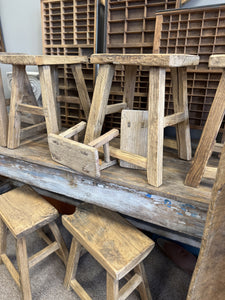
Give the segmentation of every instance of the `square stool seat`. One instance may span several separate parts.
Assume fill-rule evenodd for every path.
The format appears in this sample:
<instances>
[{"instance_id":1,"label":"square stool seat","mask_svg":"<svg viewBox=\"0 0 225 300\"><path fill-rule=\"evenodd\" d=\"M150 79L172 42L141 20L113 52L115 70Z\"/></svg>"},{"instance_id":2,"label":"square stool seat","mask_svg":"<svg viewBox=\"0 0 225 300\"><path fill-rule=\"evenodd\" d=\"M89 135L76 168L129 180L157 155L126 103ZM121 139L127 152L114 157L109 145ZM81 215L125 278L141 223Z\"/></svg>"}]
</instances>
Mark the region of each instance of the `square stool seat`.
<instances>
[{"instance_id":1,"label":"square stool seat","mask_svg":"<svg viewBox=\"0 0 225 300\"><path fill-rule=\"evenodd\" d=\"M56 252L66 265L67 261L68 251L58 228L55 222L59 215L57 210L30 187L25 185L10 191L0 196L0 263L4 263L14 280L21 290L24 300L28 300L32 299L29 274L29 269L41 261L54 252ZM28 258L27 253L26 239L27 235L35 231L38 232L48 245L43 249ZM6 253L7 233L7 227L16 239L16 252L18 268L18 272L15 268ZM46 234L41 229L46 225L48 225L55 239L56 240L52 242Z\"/></svg>"},{"instance_id":2,"label":"square stool seat","mask_svg":"<svg viewBox=\"0 0 225 300\"><path fill-rule=\"evenodd\" d=\"M91 205L86 203L79 206L73 215L66 215L62 216L62 220L63 224L72 235L73 237L68 261L66 274L64 283L67 288L72 287L81 299L91 299L84 289L80 285L74 278L79 260L81 245L100 263L107 273L107 299L126 299L132 291L138 287L142 299L151 299L151 295L148 286L143 264L142 263L146 256L150 253L154 246L154 242L140 231L133 226L118 214L109 210ZM119 280L126 276L129 281L119 290ZM129 273L134 270L134 275Z\"/></svg>"}]
</instances>

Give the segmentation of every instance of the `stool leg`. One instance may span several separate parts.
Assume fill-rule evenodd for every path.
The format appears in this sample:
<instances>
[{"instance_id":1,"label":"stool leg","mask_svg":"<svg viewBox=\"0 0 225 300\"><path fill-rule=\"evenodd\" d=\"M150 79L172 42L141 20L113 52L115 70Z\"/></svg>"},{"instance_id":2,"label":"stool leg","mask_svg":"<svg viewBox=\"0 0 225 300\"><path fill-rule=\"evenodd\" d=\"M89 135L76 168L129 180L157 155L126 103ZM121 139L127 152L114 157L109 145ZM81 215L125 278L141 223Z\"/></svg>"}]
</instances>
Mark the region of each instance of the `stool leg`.
<instances>
[{"instance_id":1,"label":"stool leg","mask_svg":"<svg viewBox=\"0 0 225 300\"><path fill-rule=\"evenodd\" d=\"M76 276L76 273L80 256L81 246L79 242L73 237L71 245L70 250L69 256L67 264L66 273L64 281L64 286L68 289L69 289L71 280Z\"/></svg>"},{"instance_id":2,"label":"stool leg","mask_svg":"<svg viewBox=\"0 0 225 300\"><path fill-rule=\"evenodd\" d=\"M119 296L119 281L115 279L107 272L107 300L117 300Z\"/></svg>"},{"instance_id":3,"label":"stool leg","mask_svg":"<svg viewBox=\"0 0 225 300\"><path fill-rule=\"evenodd\" d=\"M0 136L0 146L6 147L7 145L8 123L8 115L7 111L5 98L4 94L2 78L1 73L1 69L0 71L0 129L1 127Z\"/></svg>"},{"instance_id":4,"label":"stool leg","mask_svg":"<svg viewBox=\"0 0 225 300\"><path fill-rule=\"evenodd\" d=\"M148 107L148 140L147 163L147 173L148 183L152 185L157 187L162 184L162 178L163 156L164 127L164 115L165 93L165 75L166 71L162 68L151 67L149 73L149 84Z\"/></svg>"},{"instance_id":5,"label":"stool leg","mask_svg":"<svg viewBox=\"0 0 225 300\"><path fill-rule=\"evenodd\" d=\"M55 222L53 222L49 224L50 229L52 232L54 236L57 243L58 243L59 249L58 251L60 252L62 259L65 265L67 264L68 255L68 251L62 236L60 232L58 227Z\"/></svg>"},{"instance_id":6,"label":"stool leg","mask_svg":"<svg viewBox=\"0 0 225 300\"><path fill-rule=\"evenodd\" d=\"M0 218L0 264L2 264L2 262L1 255L6 253L6 245L7 233L7 229L3 221Z\"/></svg>"},{"instance_id":7,"label":"stool leg","mask_svg":"<svg viewBox=\"0 0 225 300\"><path fill-rule=\"evenodd\" d=\"M148 283L147 277L145 271L144 265L142 261L141 263L137 265L134 269L135 273L139 274L142 278L142 281L138 288L139 293L142 300L152 300L152 299Z\"/></svg>"},{"instance_id":8,"label":"stool leg","mask_svg":"<svg viewBox=\"0 0 225 300\"><path fill-rule=\"evenodd\" d=\"M31 288L30 284L29 271L28 261L27 252L26 242L25 237L23 237L17 240L17 261L20 277L23 300L32 300Z\"/></svg>"},{"instance_id":9,"label":"stool leg","mask_svg":"<svg viewBox=\"0 0 225 300\"><path fill-rule=\"evenodd\" d=\"M179 158L186 160L190 160L192 157L191 141L189 121L188 107L187 84L187 75L186 68L171 68L171 74L173 94L174 109L174 113L185 112L185 121L181 122L176 125L176 135L178 150L178 154Z\"/></svg>"}]
</instances>

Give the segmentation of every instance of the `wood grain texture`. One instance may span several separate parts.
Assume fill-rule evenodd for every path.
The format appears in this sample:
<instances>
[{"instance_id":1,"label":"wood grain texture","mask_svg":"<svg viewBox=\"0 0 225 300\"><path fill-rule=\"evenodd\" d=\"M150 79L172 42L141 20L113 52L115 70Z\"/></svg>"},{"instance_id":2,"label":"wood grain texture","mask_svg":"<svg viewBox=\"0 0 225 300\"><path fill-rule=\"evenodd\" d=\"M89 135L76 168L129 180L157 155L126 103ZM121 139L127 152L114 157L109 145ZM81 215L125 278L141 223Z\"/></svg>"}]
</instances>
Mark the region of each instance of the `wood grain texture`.
<instances>
[{"instance_id":1,"label":"wood grain texture","mask_svg":"<svg viewBox=\"0 0 225 300\"><path fill-rule=\"evenodd\" d=\"M45 116L46 125L48 134L53 133L59 133L60 128L60 124L58 122L58 110L55 92L54 82L52 76L51 67L49 66L39 66L40 82L41 86L42 98L43 108Z\"/></svg>"},{"instance_id":2,"label":"wood grain texture","mask_svg":"<svg viewBox=\"0 0 225 300\"><path fill-rule=\"evenodd\" d=\"M114 278L119 279L123 277L148 255L154 246L154 242L116 213L89 204L85 204L79 206L73 215L63 215L62 220L63 224L71 233L88 251Z\"/></svg>"},{"instance_id":3,"label":"wood grain texture","mask_svg":"<svg viewBox=\"0 0 225 300\"><path fill-rule=\"evenodd\" d=\"M52 159L59 163L68 167L76 171L89 176L94 177L99 177L100 175L99 162L98 151L93 147L74 141L64 138L61 136L53 134L49 134L48 137L49 148L51 153Z\"/></svg>"},{"instance_id":4,"label":"wood grain texture","mask_svg":"<svg viewBox=\"0 0 225 300\"><path fill-rule=\"evenodd\" d=\"M225 262L224 258L225 248L225 220L224 216L225 206L225 146L222 151L215 182L213 189L205 226L200 252L195 270L194 271L188 293L187 300L199 300L204 299L209 300L214 298L220 300L224 299L225 291Z\"/></svg>"},{"instance_id":5,"label":"wood grain texture","mask_svg":"<svg viewBox=\"0 0 225 300\"><path fill-rule=\"evenodd\" d=\"M202 178L205 168L210 157L212 153L213 148L216 142L216 138L218 133L224 116L225 110L224 92L225 88L225 71L223 71L217 91L215 97L211 106L209 114L205 125L197 148L192 163L191 167L187 175L185 180L185 184L194 187L198 186Z\"/></svg>"},{"instance_id":6,"label":"wood grain texture","mask_svg":"<svg viewBox=\"0 0 225 300\"><path fill-rule=\"evenodd\" d=\"M120 144L120 150L125 151L145 157L147 157L147 146L148 124L148 111L128 110L122 110L121 121ZM137 165L131 164L125 161L120 160L120 166L128 168L141 169Z\"/></svg>"},{"instance_id":7,"label":"wood grain texture","mask_svg":"<svg viewBox=\"0 0 225 300\"><path fill-rule=\"evenodd\" d=\"M94 92L92 100L92 104L91 107L85 135L84 143L87 144L96 138L100 136L104 120L110 91L114 72L114 67L110 65L103 65L100 66L98 75L96 80Z\"/></svg>"},{"instance_id":8,"label":"wood grain texture","mask_svg":"<svg viewBox=\"0 0 225 300\"><path fill-rule=\"evenodd\" d=\"M123 103L127 103L128 110L129 109L133 109L133 105L135 89L136 80L137 66L132 66L126 65L125 68L125 83L123 97Z\"/></svg>"},{"instance_id":9,"label":"wood grain texture","mask_svg":"<svg viewBox=\"0 0 225 300\"><path fill-rule=\"evenodd\" d=\"M17 106L22 103L23 95L23 91L25 80L25 67L23 66L17 66L13 65L12 81L11 98L10 102L9 121L8 132L8 136L7 147L13 149L19 146L20 142L20 136L21 118L20 114L17 110Z\"/></svg>"},{"instance_id":10,"label":"wood grain texture","mask_svg":"<svg viewBox=\"0 0 225 300\"><path fill-rule=\"evenodd\" d=\"M8 115L7 111L5 98L4 94L2 78L1 71L0 69L0 129L1 127L0 134L0 146L6 147L7 145L8 125ZM1 37L0 39L1 41Z\"/></svg>"},{"instance_id":11,"label":"wood grain texture","mask_svg":"<svg viewBox=\"0 0 225 300\"><path fill-rule=\"evenodd\" d=\"M161 185L163 181L163 150L164 128L164 116L165 94L165 76L166 72L165 69L153 67L154 68L150 68L149 75L149 85L148 106L149 104L148 113L148 139L147 162L147 173L148 183L152 185L157 187Z\"/></svg>"},{"instance_id":12,"label":"wood grain texture","mask_svg":"<svg viewBox=\"0 0 225 300\"><path fill-rule=\"evenodd\" d=\"M224 54L221 54L217 55L211 55L209 59L209 67L218 68L225 68L225 56Z\"/></svg>"},{"instance_id":13,"label":"wood grain texture","mask_svg":"<svg viewBox=\"0 0 225 300\"><path fill-rule=\"evenodd\" d=\"M16 54L3 54L5 55L0 55L0 62L5 64L22 65L36 65L40 66L45 65L57 65L87 63L89 59L85 56L74 56L54 55L36 55Z\"/></svg>"},{"instance_id":14,"label":"wood grain texture","mask_svg":"<svg viewBox=\"0 0 225 300\"><path fill-rule=\"evenodd\" d=\"M28 233L32 232L54 220L58 217L58 213L56 209L45 200L33 190L28 186L24 186L12 190L0 196L0 215L3 221L10 230L14 236L14 237L19 238L23 236Z\"/></svg>"},{"instance_id":15,"label":"wood grain texture","mask_svg":"<svg viewBox=\"0 0 225 300\"><path fill-rule=\"evenodd\" d=\"M184 119L177 122L176 129L176 136L178 151L178 157L187 160L191 160L192 156L191 140L188 109L187 85L187 72L186 68L171 68L172 88L173 92L174 112L176 114L181 112L184 113Z\"/></svg>"},{"instance_id":16,"label":"wood grain texture","mask_svg":"<svg viewBox=\"0 0 225 300\"><path fill-rule=\"evenodd\" d=\"M194 66L199 64L199 58L197 55L179 54L93 54L90 58L90 63L104 64L127 65L151 66L164 67L179 67Z\"/></svg>"},{"instance_id":17,"label":"wood grain texture","mask_svg":"<svg viewBox=\"0 0 225 300\"><path fill-rule=\"evenodd\" d=\"M82 70L81 64L77 64L75 65L71 65L72 72L75 79L77 89L79 96L79 98L87 121L89 115L91 103L90 102L89 96L84 78Z\"/></svg>"}]
</instances>

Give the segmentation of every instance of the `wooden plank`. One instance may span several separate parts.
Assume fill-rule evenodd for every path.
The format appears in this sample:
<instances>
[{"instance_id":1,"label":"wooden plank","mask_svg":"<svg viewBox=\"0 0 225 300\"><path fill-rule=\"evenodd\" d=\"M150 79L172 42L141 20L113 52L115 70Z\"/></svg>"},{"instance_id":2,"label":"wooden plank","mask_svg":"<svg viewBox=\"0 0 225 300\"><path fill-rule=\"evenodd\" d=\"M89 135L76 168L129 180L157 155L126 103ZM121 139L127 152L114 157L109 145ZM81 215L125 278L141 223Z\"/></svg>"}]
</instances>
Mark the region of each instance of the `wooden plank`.
<instances>
[{"instance_id":1,"label":"wooden plank","mask_svg":"<svg viewBox=\"0 0 225 300\"><path fill-rule=\"evenodd\" d=\"M155 54L159 53L160 42L162 27L163 20L163 16L161 15L156 15L155 31L154 35L153 48L153 53Z\"/></svg>"},{"instance_id":2,"label":"wooden plank","mask_svg":"<svg viewBox=\"0 0 225 300\"><path fill-rule=\"evenodd\" d=\"M18 104L22 103L23 95L23 90L25 79L25 67L23 66L15 66L14 64L13 68L12 81L11 97L10 104L9 119L8 134L8 138L7 147L13 149L19 146L20 142L20 135L21 119L20 114L17 110L17 108Z\"/></svg>"},{"instance_id":3,"label":"wooden plank","mask_svg":"<svg viewBox=\"0 0 225 300\"><path fill-rule=\"evenodd\" d=\"M64 280L64 287L68 289L69 289L70 285L72 279L76 277L76 274L79 260L80 256L81 249L81 245L73 236L72 240L67 264L65 277Z\"/></svg>"},{"instance_id":4,"label":"wooden plank","mask_svg":"<svg viewBox=\"0 0 225 300\"><path fill-rule=\"evenodd\" d=\"M58 66L53 65L52 67L51 65L51 73L53 85L53 90L54 94L53 96L55 100L55 105L57 113L57 119L59 130L61 130L62 126L61 121L61 117L60 112L61 114L60 104L57 100L57 98L59 94L59 81Z\"/></svg>"},{"instance_id":5,"label":"wooden plank","mask_svg":"<svg viewBox=\"0 0 225 300\"><path fill-rule=\"evenodd\" d=\"M77 280L73 279L70 284L73 289L77 294L80 298L80 299L87 300L92 300L92 299L83 288L79 283Z\"/></svg>"},{"instance_id":6,"label":"wooden plank","mask_svg":"<svg viewBox=\"0 0 225 300\"><path fill-rule=\"evenodd\" d=\"M91 103L90 102L89 96L85 82L82 71L81 64L77 64L75 65L71 65L72 72L75 79L76 85L80 100L82 108L83 108L86 119L87 121L89 115Z\"/></svg>"},{"instance_id":7,"label":"wooden plank","mask_svg":"<svg viewBox=\"0 0 225 300\"><path fill-rule=\"evenodd\" d=\"M38 115L44 116L43 108L42 107L26 104L21 103L21 104L18 105L18 107L17 111L25 113L28 113Z\"/></svg>"},{"instance_id":8,"label":"wooden plank","mask_svg":"<svg viewBox=\"0 0 225 300\"><path fill-rule=\"evenodd\" d=\"M176 125L176 124L181 122L185 120L186 118L185 113L183 112L179 112L171 115L166 116L164 119L164 128L170 126Z\"/></svg>"},{"instance_id":9,"label":"wooden plank","mask_svg":"<svg viewBox=\"0 0 225 300\"><path fill-rule=\"evenodd\" d=\"M6 102L4 94L2 78L1 71L0 69L0 129L1 127L0 134L0 146L6 147L7 145L8 125L8 115L6 106Z\"/></svg>"},{"instance_id":10,"label":"wooden plank","mask_svg":"<svg viewBox=\"0 0 225 300\"><path fill-rule=\"evenodd\" d=\"M57 65L87 63L89 59L85 56L78 56L50 55L36 55L16 54L6 54L4 55L0 55L0 62L5 64L22 65L36 65L40 66L47 65Z\"/></svg>"},{"instance_id":11,"label":"wooden plank","mask_svg":"<svg viewBox=\"0 0 225 300\"><path fill-rule=\"evenodd\" d=\"M59 102L72 103L79 104L80 102L80 98L78 97L72 96L68 96L60 95L58 96L57 97L57 101Z\"/></svg>"},{"instance_id":12,"label":"wooden plank","mask_svg":"<svg viewBox=\"0 0 225 300\"><path fill-rule=\"evenodd\" d=\"M118 298L119 296L119 284L118 280L117 280L114 278L107 272L106 278L107 292L107 300L112 299L120 299Z\"/></svg>"},{"instance_id":13,"label":"wooden plank","mask_svg":"<svg viewBox=\"0 0 225 300\"><path fill-rule=\"evenodd\" d=\"M152 185L157 187L162 184L163 152L164 126L163 127L164 119L165 91L165 69L153 67L154 68L150 68L149 77L149 86L148 105L149 105L148 112L148 140L147 163L147 173L148 183Z\"/></svg>"},{"instance_id":14,"label":"wooden plank","mask_svg":"<svg viewBox=\"0 0 225 300\"><path fill-rule=\"evenodd\" d=\"M137 70L137 66L132 66L126 65L125 68L125 82L123 98L123 103L127 103L127 107L130 109L133 109L134 94L135 90L136 78Z\"/></svg>"},{"instance_id":15,"label":"wooden plank","mask_svg":"<svg viewBox=\"0 0 225 300\"><path fill-rule=\"evenodd\" d=\"M221 78L215 97L211 106L209 114L205 125L197 148L195 154L191 167L187 175L185 180L185 184L193 187L197 187L200 183L206 166L209 159L212 153L213 148L215 144L217 135L218 133L224 116L225 110L224 92L225 88L225 71L223 71Z\"/></svg>"},{"instance_id":16,"label":"wooden plank","mask_svg":"<svg viewBox=\"0 0 225 300\"><path fill-rule=\"evenodd\" d=\"M118 136L119 134L119 130L117 129L113 129L103 135L92 141L87 145L97 148L98 148L102 146L110 141L114 138Z\"/></svg>"},{"instance_id":17,"label":"wooden plank","mask_svg":"<svg viewBox=\"0 0 225 300\"><path fill-rule=\"evenodd\" d=\"M34 266L54 252L59 249L57 242L53 242L53 243L49 245L43 249L36 253L32 256L29 259L29 268L30 268Z\"/></svg>"},{"instance_id":18,"label":"wooden plank","mask_svg":"<svg viewBox=\"0 0 225 300\"><path fill-rule=\"evenodd\" d=\"M57 104L54 91L55 91L54 87L54 83L53 80L50 66L39 66L40 81L42 94L42 98L43 108L45 116L47 130L48 134L53 133L59 133L58 115L58 111Z\"/></svg>"},{"instance_id":19,"label":"wooden plank","mask_svg":"<svg viewBox=\"0 0 225 300\"><path fill-rule=\"evenodd\" d=\"M21 237L23 238L17 239L17 262L19 271L20 279L22 294L24 300L32 300L31 288L30 284L29 271L28 260L27 253L27 249L25 237Z\"/></svg>"},{"instance_id":20,"label":"wooden plank","mask_svg":"<svg viewBox=\"0 0 225 300\"><path fill-rule=\"evenodd\" d=\"M10 260L6 254L2 254L1 258L3 263L4 263L12 277L16 283L18 287L21 287L20 282L19 274Z\"/></svg>"},{"instance_id":21,"label":"wooden plank","mask_svg":"<svg viewBox=\"0 0 225 300\"><path fill-rule=\"evenodd\" d=\"M20 134L20 139L22 140L27 138L30 137L32 138L34 135L34 137L41 133L46 132L46 122L43 122L41 123L29 126L25 128L21 129Z\"/></svg>"},{"instance_id":22,"label":"wooden plank","mask_svg":"<svg viewBox=\"0 0 225 300\"><path fill-rule=\"evenodd\" d=\"M177 69L172 68L171 70L172 86L173 96L174 110L175 114L180 112L184 112L184 120L180 120L176 126L176 135L178 151L178 157L187 160L191 160L192 156L191 139L189 121L188 105L187 88L187 73L186 68L175 68Z\"/></svg>"},{"instance_id":23,"label":"wooden plank","mask_svg":"<svg viewBox=\"0 0 225 300\"><path fill-rule=\"evenodd\" d=\"M192 278L187 298L189 300L197 300L204 299L208 300L214 298L220 300L224 299L225 287L225 262L224 258L225 248L225 242L224 238L225 230L225 219L224 217L225 205L225 147L224 146L221 156L216 177L216 180L212 191L212 195L208 212L199 256Z\"/></svg>"},{"instance_id":24,"label":"wooden plank","mask_svg":"<svg viewBox=\"0 0 225 300\"><path fill-rule=\"evenodd\" d=\"M96 177L100 176L99 164L98 151L94 148L87 145L70 140L54 134L49 134L48 136L49 148L51 153L52 159L59 163L69 167L76 171L89 176Z\"/></svg>"},{"instance_id":25,"label":"wooden plank","mask_svg":"<svg viewBox=\"0 0 225 300\"><path fill-rule=\"evenodd\" d=\"M127 103L119 103L115 104L107 105L106 112L105 114L108 115L108 114L112 114L118 112L119 112L124 109L127 108Z\"/></svg>"},{"instance_id":26,"label":"wooden plank","mask_svg":"<svg viewBox=\"0 0 225 300\"><path fill-rule=\"evenodd\" d=\"M62 220L63 224L67 229L81 244L103 267L108 272L116 279L119 280L125 276L129 272L150 253L154 246L154 242L140 231L138 230L118 214L114 212L85 203L78 206L74 214L72 215L63 215ZM110 251L107 249L112 242L114 247L110 247ZM109 241L106 243L103 241Z\"/></svg>"},{"instance_id":27,"label":"wooden plank","mask_svg":"<svg viewBox=\"0 0 225 300\"><path fill-rule=\"evenodd\" d=\"M225 56L224 54L221 54L217 55L211 55L209 59L209 67L218 68L225 68Z\"/></svg>"},{"instance_id":28,"label":"wooden plank","mask_svg":"<svg viewBox=\"0 0 225 300\"><path fill-rule=\"evenodd\" d=\"M128 65L148 66L157 67L179 67L194 66L199 64L199 58L197 55L179 54L93 54L90 58L90 63L105 64Z\"/></svg>"},{"instance_id":29,"label":"wooden plank","mask_svg":"<svg viewBox=\"0 0 225 300\"><path fill-rule=\"evenodd\" d=\"M99 67L99 72L96 81L94 91L91 108L88 121L87 126L84 142L86 144L90 143L91 141L100 136L104 120L110 91L114 72L114 66L110 65L103 65Z\"/></svg>"},{"instance_id":30,"label":"wooden plank","mask_svg":"<svg viewBox=\"0 0 225 300\"><path fill-rule=\"evenodd\" d=\"M148 124L148 111L128 110L122 110L121 121L120 144L120 150L125 151L145 157L147 157L147 146ZM122 160L120 160L120 166L129 168L140 169L140 167ZM146 161L145 159L145 169L146 167Z\"/></svg>"},{"instance_id":31,"label":"wooden plank","mask_svg":"<svg viewBox=\"0 0 225 300\"><path fill-rule=\"evenodd\" d=\"M135 268L135 273L139 274L141 276L142 280L142 281L139 287L138 288L141 298L141 299L152 300L152 297L150 291L148 282L148 278L147 278L143 262L140 262Z\"/></svg>"},{"instance_id":32,"label":"wooden plank","mask_svg":"<svg viewBox=\"0 0 225 300\"><path fill-rule=\"evenodd\" d=\"M127 299L128 296L139 286L142 281L142 279L140 275L136 274L120 289L119 294L119 298L117 299L123 300Z\"/></svg>"},{"instance_id":33,"label":"wooden plank","mask_svg":"<svg viewBox=\"0 0 225 300\"><path fill-rule=\"evenodd\" d=\"M10 230L15 238L19 238L38 229L38 228L47 224L58 217L58 211L44 199L28 186L23 186L12 190L0 196L0 214L2 219Z\"/></svg>"},{"instance_id":34,"label":"wooden plank","mask_svg":"<svg viewBox=\"0 0 225 300\"><path fill-rule=\"evenodd\" d=\"M194 189L184 185L183 181L189 166L186 161L180 160L173 156L164 158L164 184L159 188L152 187L147 182L145 172L122 168L115 166L101 172L101 178L97 180L78 174L70 169L56 163L52 160L48 151L37 151L38 145L36 142L32 150L31 148L31 153L27 152L23 159L15 159L17 149L12 151L13 157L0 155L0 169L1 175L39 187L55 193L83 201L95 204L147 222L171 229L193 237L201 238L203 232L212 183L212 181L208 181L198 189Z\"/></svg>"},{"instance_id":35,"label":"wooden plank","mask_svg":"<svg viewBox=\"0 0 225 300\"><path fill-rule=\"evenodd\" d=\"M4 223L1 219L0 217L0 263L1 265L3 261L2 260L2 255L6 253L7 236L7 229Z\"/></svg>"},{"instance_id":36,"label":"wooden plank","mask_svg":"<svg viewBox=\"0 0 225 300\"><path fill-rule=\"evenodd\" d=\"M82 121L81 122L77 124L63 132L62 132L58 135L61 136L65 138L70 138L82 131L86 128L86 122Z\"/></svg>"}]
</instances>

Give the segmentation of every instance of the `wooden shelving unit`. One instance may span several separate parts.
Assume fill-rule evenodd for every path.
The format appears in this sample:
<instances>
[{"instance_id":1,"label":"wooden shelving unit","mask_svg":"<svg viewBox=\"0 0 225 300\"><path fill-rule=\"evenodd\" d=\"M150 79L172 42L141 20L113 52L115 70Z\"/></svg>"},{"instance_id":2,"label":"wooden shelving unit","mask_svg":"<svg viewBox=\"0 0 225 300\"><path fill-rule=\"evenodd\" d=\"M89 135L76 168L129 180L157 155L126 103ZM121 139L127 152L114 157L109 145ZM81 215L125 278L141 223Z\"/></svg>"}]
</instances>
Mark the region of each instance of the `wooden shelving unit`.
<instances>
[{"instance_id":1,"label":"wooden shelving unit","mask_svg":"<svg viewBox=\"0 0 225 300\"><path fill-rule=\"evenodd\" d=\"M85 55L89 56L96 52L97 42L96 43L97 33L97 10L98 4L97 0L41 0L42 24L43 53L47 55ZM63 125L69 127L84 119L84 115L79 102L76 97L78 96L75 84L71 69L67 66L59 68L59 89L62 100L61 105L61 116ZM93 84L95 73L93 65L89 64L85 64L82 68L89 93L92 94L93 90Z\"/></svg>"},{"instance_id":2,"label":"wooden shelving unit","mask_svg":"<svg viewBox=\"0 0 225 300\"><path fill-rule=\"evenodd\" d=\"M169 11L167 12L158 13L156 17L156 28L154 44L154 53L182 53L200 55L200 65L188 71L188 87L189 107L190 123L193 128L202 129L207 118L221 75L221 70L211 69L208 68L208 61L211 54L223 54L225 51L225 4L221 6ZM171 114L173 111L173 103L171 93L170 79L168 73L168 85L166 91L166 114ZM221 128L224 129L224 121Z\"/></svg>"},{"instance_id":3,"label":"wooden shelving unit","mask_svg":"<svg viewBox=\"0 0 225 300\"><path fill-rule=\"evenodd\" d=\"M121 1L113 0L108 0L107 19L107 26L106 49L106 53L135 54L145 54L153 52L153 45L155 28L156 12L163 10L173 9L179 6L179 1L173 0L125 0ZM136 83L134 105L134 109L147 109L147 101L148 81L149 75L147 69L142 67L137 70ZM124 85L124 70L118 67L114 76L109 103L113 104L121 102ZM113 127L120 128L120 114L117 113L106 117L105 125L108 130Z\"/></svg>"}]
</instances>

